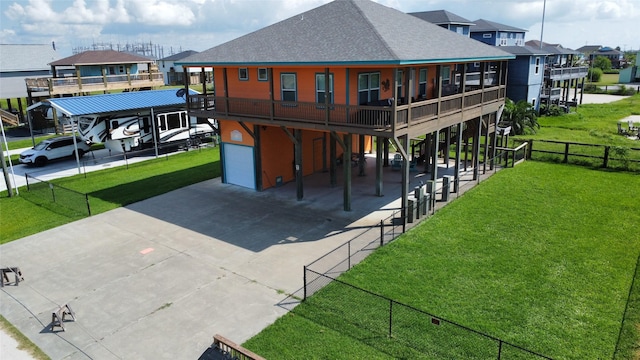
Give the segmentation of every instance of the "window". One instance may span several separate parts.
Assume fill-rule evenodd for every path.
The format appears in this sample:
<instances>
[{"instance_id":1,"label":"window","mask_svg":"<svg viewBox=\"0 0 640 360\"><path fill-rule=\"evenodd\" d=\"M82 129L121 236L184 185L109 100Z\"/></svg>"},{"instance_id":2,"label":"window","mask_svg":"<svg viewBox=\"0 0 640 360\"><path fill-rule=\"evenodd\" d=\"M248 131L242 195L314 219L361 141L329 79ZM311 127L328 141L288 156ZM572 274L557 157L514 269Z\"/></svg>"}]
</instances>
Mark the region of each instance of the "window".
<instances>
[{"instance_id":1,"label":"window","mask_svg":"<svg viewBox=\"0 0 640 360\"><path fill-rule=\"evenodd\" d=\"M540 57L536 57L535 62L535 73L536 75L539 74L540 70Z\"/></svg>"},{"instance_id":2,"label":"window","mask_svg":"<svg viewBox=\"0 0 640 360\"><path fill-rule=\"evenodd\" d=\"M297 101L297 94L296 73L281 73L281 97L282 101Z\"/></svg>"},{"instance_id":3,"label":"window","mask_svg":"<svg viewBox=\"0 0 640 360\"><path fill-rule=\"evenodd\" d=\"M464 35L464 28L465 27L459 26L456 28L456 32L459 34Z\"/></svg>"},{"instance_id":4,"label":"window","mask_svg":"<svg viewBox=\"0 0 640 360\"><path fill-rule=\"evenodd\" d=\"M508 45L507 33L500 33L500 41L499 46L504 46Z\"/></svg>"},{"instance_id":5,"label":"window","mask_svg":"<svg viewBox=\"0 0 640 360\"><path fill-rule=\"evenodd\" d=\"M380 88L380 72L374 73L364 73L358 75L358 105L365 105L370 102L379 100Z\"/></svg>"},{"instance_id":6,"label":"window","mask_svg":"<svg viewBox=\"0 0 640 360\"><path fill-rule=\"evenodd\" d=\"M492 34L490 33L484 33L483 36L483 38L492 38Z\"/></svg>"},{"instance_id":7,"label":"window","mask_svg":"<svg viewBox=\"0 0 640 360\"><path fill-rule=\"evenodd\" d=\"M441 70L441 73L442 85L449 85L450 83L450 66L443 66Z\"/></svg>"},{"instance_id":8,"label":"window","mask_svg":"<svg viewBox=\"0 0 640 360\"><path fill-rule=\"evenodd\" d=\"M316 103L325 103L325 73L316 73ZM328 103L334 103L333 92L333 74L329 74L329 96Z\"/></svg>"},{"instance_id":9,"label":"window","mask_svg":"<svg viewBox=\"0 0 640 360\"><path fill-rule=\"evenodd\" d=\"M420 69L419 72L418 88L418 92L419 98L426 98L427 86L427 69Z\"/></svg>"},{"instance_id":10,"label":"window","mask_svg":"<svg viewBox=\"0 0 640 360\"><path fill-rule=\"evenodd\" d=\"M396 77L397 83L397 95L400 99L401 98L403 97L402 92L402 88L404 81L404 74L402 70L398 70L397 73Z\"/></svg>"},{"instance_id":11,"label":"window","mask_svg":"<svg viewBox=\"0 0 640 360\"><path fill-rule=\"evenodd\" d=\"M125 71L124 70L124 66L120 65L122 66L119 66L119 71L120 73L124 73Z\"/></svg>"},{"instance_id":12,"label":"window","mask_svg":"<svg viewBox=\"0 0 640 360\"><path fill-rule=\"evenodd\" d=\"M249 80L248 69L246 68L239 68L239 80L244 81L245 81Z\"/></svg>"},{"instance_id":13,"label":"window","mask_svg":"<svg viewBox=\"0 0 640 360\"><path fill-rule=\"evenodd\" d=\"M268 73L267 68L258 68L257 71L258 81L268 81Z\"/></svg>"}]
</instances>

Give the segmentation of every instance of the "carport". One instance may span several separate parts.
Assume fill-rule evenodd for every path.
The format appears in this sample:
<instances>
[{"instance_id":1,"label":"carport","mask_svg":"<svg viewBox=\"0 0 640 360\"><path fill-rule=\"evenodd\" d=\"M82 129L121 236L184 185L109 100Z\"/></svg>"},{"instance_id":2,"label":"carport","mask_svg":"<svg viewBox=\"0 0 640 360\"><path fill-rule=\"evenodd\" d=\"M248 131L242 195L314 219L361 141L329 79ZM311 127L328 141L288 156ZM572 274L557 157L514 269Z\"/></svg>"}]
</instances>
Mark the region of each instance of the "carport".
<instances>
[{"instance_id":1,"label":"carport","mask_svg":"<svg viewBox=\"0 0 640 360\"><path fill-rule=\"evenodd\" d=\"M154 112L171 109L185 108L185 89L168 89L166 90L154 90L118 93L99 95L70 97L52 98L41 101L28 107L27 111L30 129L32 129L32 122L31 111L40 108L51 108L55 124L70 125L75 136L78 124L78 117L85 115L95 115L104 116L122 113L147 112L151 114L152 123L154 119ZM189 90L190 95L198 94L197 90ZM35 139L31 130L32 143L35 147ZM80 173L80 162L77 156L78 172Z\"/></svg>"}]
</instances>

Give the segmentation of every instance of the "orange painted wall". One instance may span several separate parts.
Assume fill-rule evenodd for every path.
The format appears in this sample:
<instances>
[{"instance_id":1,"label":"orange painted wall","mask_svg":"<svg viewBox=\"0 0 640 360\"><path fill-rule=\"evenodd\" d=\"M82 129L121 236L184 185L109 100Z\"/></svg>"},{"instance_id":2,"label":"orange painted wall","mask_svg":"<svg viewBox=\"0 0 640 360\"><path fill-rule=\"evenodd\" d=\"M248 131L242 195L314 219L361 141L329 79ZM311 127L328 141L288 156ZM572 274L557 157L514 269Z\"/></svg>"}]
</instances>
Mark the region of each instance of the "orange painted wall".
<instances>
[{"instance_id":1,"label":"orange painted wall","mask_svg":"<svg viewBox=\"0 0 640 360\"><path fill-rule=\"evenodd\" d=\"M268 126L260 129L261 149L262 178L263 188L265 189L276 186L276 177L281 176L284 184L295 180L294 161L294 145L286 133L280 127L274 127ZM303 176L311 175L316 171L322 170L323 166L322 162L321 141L314 142L314 139L320 139L324 137L326 140L326 153L325 158L327 162L329 161L330 148L329 133L318 131L304 130L302 136ZM355 134L352 141L354 154L358 152L358 138ZM372 137L365 137L365 151L369 151L371 148ZM337 144L337 156L340 156L343 152L341 147ZM329 162L325 167L329 168ZM318 147L314 151L314 146ZM293 135L293 129L290 130Z\"/></svg>"},{"instance_id":2,"label":"orange painted wall","mask_svg":"<svg viewBox=\"0 0 640 360\"><path fill-rule=\"evenodd\" d=\"M261 145L262 182L264 188L274 187L276 183L276 177L282 176L284 183L292 181L295 175L293 166L294 164L294 146L292 142L285 132L280 127L272 127L268 126L264 131L261 127L260 133Z\"/></svg>"},{"instance_id":3,"label":"orange painted wall","mask_svg":"<svg viewBox=\"0 0 640 360\"><path fill-rule=\"evenodd\" d=\"M219 119L220 133L221 141L230 143L247 145L248 146L254 146L254 141L252 137L248 134L240 124L234 121L224 120ZM242 135L242 141L231 140L231 135L232 131L240 131ZM251 130L254 125L245 123Z\"/></svg>"}]
</instances>

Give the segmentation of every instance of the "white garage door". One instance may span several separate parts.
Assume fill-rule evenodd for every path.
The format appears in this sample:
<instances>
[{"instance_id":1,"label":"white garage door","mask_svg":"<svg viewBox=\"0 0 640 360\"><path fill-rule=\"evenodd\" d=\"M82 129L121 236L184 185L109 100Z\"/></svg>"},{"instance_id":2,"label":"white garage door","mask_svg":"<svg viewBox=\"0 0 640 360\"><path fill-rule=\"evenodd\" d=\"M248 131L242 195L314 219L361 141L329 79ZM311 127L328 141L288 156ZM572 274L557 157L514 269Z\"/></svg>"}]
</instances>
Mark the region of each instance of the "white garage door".
<instances>
[{"instance_id":1,"label":"white garage door","mask_svg":"<svg viewBox=\"0 0 640 360\"><path fill-rule=\"evenodd\" d=\"M254 160L253 147L231 144L225 143L223 145L224 163L224 169L225 183L234 184L253 189L255 189Z\"/></svg>"}]
</instances>

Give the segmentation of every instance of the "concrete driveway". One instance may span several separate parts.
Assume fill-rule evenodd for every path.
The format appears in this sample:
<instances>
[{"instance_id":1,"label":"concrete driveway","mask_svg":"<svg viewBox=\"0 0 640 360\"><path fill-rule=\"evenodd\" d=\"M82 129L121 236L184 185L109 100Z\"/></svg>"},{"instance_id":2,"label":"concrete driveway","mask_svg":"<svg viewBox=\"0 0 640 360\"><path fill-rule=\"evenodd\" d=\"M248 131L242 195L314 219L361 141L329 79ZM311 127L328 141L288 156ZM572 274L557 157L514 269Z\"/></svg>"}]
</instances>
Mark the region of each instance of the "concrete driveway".
<instances>
[{"instance_id":1,"label":"concrete driveway","mask_svg":"<svg viewBox=\"0 0 640 360\"><path fill-rule=\"evenodd\" d=\"M212 341L212 337L216 332L240 344L284 314L294 301L286 295L296 293L303 285L303 266L379 222L398 207L400 173L388 170L385 174L385 197L374 196L373 175L354 178L354 211L342 212L342 188L328 188L325 175L307 181L304 201L295 201L295 183L261 193L235 186L222 184L216 179L197 184L160 196L59 227L0 246L1 266L20 266L26 280L18 286L5 286L0 293L0 313L53 359L197 359ZM67 303L76 312L77 321L66 323L66 331L51 332L52 311Z\"/></svg>"}]
</instances>

